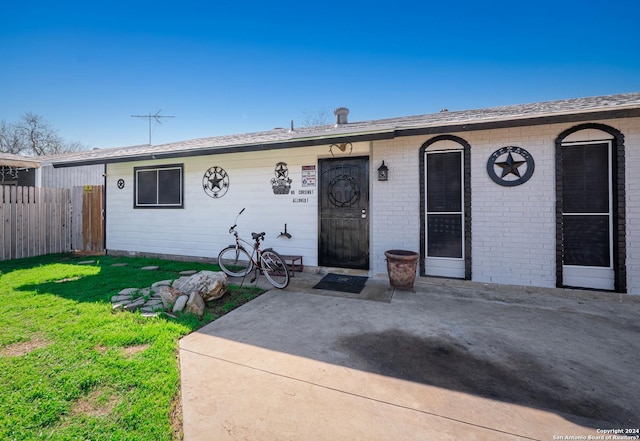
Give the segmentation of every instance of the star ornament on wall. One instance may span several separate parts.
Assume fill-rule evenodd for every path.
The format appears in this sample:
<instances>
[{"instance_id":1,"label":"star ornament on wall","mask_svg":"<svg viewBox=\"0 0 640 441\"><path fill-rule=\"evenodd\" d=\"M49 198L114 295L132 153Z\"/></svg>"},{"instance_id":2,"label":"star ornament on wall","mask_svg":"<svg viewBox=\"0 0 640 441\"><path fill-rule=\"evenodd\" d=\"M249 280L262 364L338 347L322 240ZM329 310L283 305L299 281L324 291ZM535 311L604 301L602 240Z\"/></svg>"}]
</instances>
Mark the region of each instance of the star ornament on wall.
<instances>
[{"instance_id":1,"label":"star ornament on wall","mask_svg":"<svg viewBox=\"0 0 640 441\"><path fill-rule=\"evenodd\" d=\"M225 195L229 187L229 177L225 170L217 166L215 166L208 169L204 174L202 183L205 193L212 198L219 198Z\"/></svg>"},{"instance_id":2,"label":"star ornament on wall","mask_svg":"<svg viewBox=\"0 0 640 441\"><path fill-rule=\"evenodd\" d=\"M530 179L533 174L535 166L533 158L529 152L520 147L512 146L497 149L489 158L487 162L487 171L491 179L498 184L504 186L515 186L523 184Z\"/></svg>"},{"instance_id":3,"label":"star ornament on wall","mask_svg":"<svg viewBox=\"0 0 640 441\"><path fill-rule=\"evenodd\" d=\"M512 155L509 151L506 161L502 162L497 162L494 164L502 169L502 173L501 178L505 178L506 175L512 174L520 178L522 177L518 169L521 165L526 164L526 161L515 161Z\"/></svg>"},{"instance_id":4,"label":"star ornament on wall","mask_svg":"<svg viewBox=\"0 0 640 441\"><path fill-rule=\"evenodd\" d=\"M287 164L283 162L280 162L276 164L275 172L276 176L276 178L281 179L286 179L288 176L289 170L288 172Z\"/></svg>"}]
</instances>

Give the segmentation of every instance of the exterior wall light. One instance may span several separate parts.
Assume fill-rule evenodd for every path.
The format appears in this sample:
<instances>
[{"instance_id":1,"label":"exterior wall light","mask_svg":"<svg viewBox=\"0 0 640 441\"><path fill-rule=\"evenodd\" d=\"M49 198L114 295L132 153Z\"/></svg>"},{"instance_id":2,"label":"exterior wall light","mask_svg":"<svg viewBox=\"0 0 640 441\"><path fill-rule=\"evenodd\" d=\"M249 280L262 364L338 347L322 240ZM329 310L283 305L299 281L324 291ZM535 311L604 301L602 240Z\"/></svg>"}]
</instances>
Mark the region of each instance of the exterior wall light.
<instances>
[{"instance_id":1,"label":"exterior wall light","mask_svg":"<svg viewBox=\"0 0 640 441\"><path fill-rule=\"evenodd\" d=\"M381 181L387 181L388 179L388 167L384 164L384 160L381 166L377 169L378 173L378 180Z\"/></svg>"}]
</instances>

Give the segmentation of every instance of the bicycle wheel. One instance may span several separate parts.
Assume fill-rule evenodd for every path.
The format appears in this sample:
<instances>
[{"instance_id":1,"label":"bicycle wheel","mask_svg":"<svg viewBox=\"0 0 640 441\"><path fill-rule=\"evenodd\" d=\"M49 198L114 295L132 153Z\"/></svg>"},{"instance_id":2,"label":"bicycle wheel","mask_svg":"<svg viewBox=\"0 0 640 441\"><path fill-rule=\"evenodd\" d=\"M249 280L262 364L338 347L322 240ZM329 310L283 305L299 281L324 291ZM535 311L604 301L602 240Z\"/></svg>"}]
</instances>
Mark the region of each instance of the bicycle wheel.
<instances>
[{"instance_id":1,"label":"bicycle wheel","mask_svg":"<svg viewBox=\"0 0 640 441\"><path fill-rule=\"evenodd\" d=\"M271 249L267 249L262 252L262 270L265 276L274 287L282 289L288 285L290 279L289 270L283 258L276 252Z\"/></svg>"},{"instance_id":2,"label":"bicycle wheel","mask_svg":"<svg viewBox=\"0 0 640 441\"><path fill-rule=\"evenodd\" d=\"M237 248L234 246L228 246L219 253L218 260L218 264L223 272L232 277L243 277L249 273L250 273L253 268L253 263L250 256L247 251L242 248Z\"/></svg>"}]
</instances>

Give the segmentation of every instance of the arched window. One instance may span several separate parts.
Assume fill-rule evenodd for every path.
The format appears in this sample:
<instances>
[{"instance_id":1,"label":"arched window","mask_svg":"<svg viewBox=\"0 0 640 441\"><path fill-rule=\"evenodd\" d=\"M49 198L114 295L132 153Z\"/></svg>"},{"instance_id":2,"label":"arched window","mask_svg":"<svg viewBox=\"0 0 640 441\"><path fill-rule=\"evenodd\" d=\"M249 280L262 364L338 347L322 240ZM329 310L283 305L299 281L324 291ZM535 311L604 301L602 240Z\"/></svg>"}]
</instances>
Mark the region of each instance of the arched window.
<instances>
[{"instance_id":1,"label":"arched window","mask_svg":"<svg viewBox=\"0 0 640 441\"><path fill-rule=\"evenodd\" d=\"M603 289L626 292L624 198L624 137L619 131L606 125L591 123L577 126L562 132L556 140L556 213L557 237L556 254L557 286Z\"/></svg>"},{"instance_id":2,"label":"arched window","mask_svg":"<svg viewBox=\"0 0 640 441\"><path fill-rule=\"evenodd\" d=\"M464 139L450 135L442 135L434 138L423 144L420 150L421 228L421 251L420 272L423 275L471 279L471 231L470 146Z\"/></svg>"}]
</instances>

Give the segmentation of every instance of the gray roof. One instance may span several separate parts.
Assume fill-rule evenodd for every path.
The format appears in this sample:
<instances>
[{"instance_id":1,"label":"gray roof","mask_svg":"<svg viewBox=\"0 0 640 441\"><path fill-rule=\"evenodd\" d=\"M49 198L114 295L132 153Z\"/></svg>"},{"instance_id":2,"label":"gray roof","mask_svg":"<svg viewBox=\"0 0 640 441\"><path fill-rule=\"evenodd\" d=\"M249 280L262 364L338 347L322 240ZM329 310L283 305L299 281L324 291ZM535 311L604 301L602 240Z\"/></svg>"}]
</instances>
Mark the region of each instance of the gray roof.
<instances>
[{"instance_id":1,"label":"gray roof","mask_svg":"<svg viewBox=\"0 0 640 441\"><path fill-rule=\"evenodd\" d=\"M154 146L149 145L106 149L99 149L58 157L52 160L54 166L70 166L114 162L122 162L197 155L333 144L334 143L384 139L421 134L430 134L527 125L547 124L557 122L575 122L600 119L640 116L640 92L615 95L571 99L505 106L474 110L456 111L444 111L439 113L386 119L290 129L277 129L260 132L195 139Z\"/></svg>"},{"instance_id":2,"label":"gray roof","mask_svg":"<svg viewBox=\"0 0 640 441\"><path fill-rule=\"evenodd\" d=\"M24 167L27 168L38 168L41 162L40 158L13 154L0 152L0 166Z\"/></svg>"}]
</instances>

